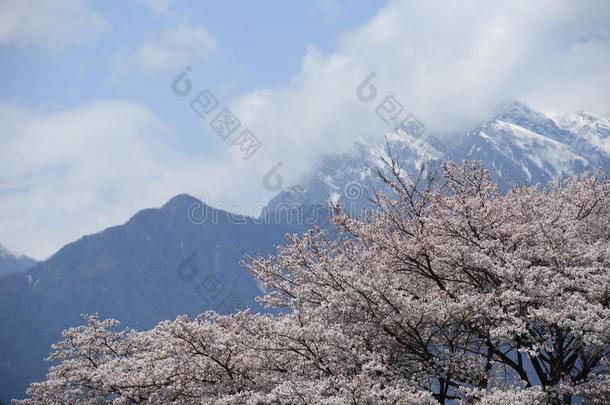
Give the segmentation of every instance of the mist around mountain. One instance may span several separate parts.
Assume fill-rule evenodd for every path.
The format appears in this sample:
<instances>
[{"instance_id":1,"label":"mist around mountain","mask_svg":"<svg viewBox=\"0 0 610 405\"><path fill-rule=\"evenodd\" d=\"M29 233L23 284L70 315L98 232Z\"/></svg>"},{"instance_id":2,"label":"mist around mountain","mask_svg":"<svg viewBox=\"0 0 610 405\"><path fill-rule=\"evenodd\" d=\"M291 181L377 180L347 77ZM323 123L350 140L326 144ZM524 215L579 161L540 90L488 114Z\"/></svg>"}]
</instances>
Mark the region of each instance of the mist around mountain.
<instances>
[{"instance_id":1,"label":"mist around mountain","mask_svg":"<svg viewBox=\"0 0 610 405\"><path fill-rule=\"evenodd\" d=\"M462 134L425 134L416 138L405 128L399 128L375 145L356 144L350 153L328 156L320 162L316 170L299 184L287 188L270 201L260 218L250 218L215 209L188 195L177 195L161 208L141 210L125 223L82 238L65 246L48 259L24 270L0 276L0 399L5 401L22 396L30 383L42 379L49 365L44 359L50 352L50 345L60 340L62 330L82 323L81 313L99 313L101 318L117 318L125 326L144 329L182 314L195 315L210 309L226 314L240 308L250 307L255 311L265 311L254 299L261 291L258 283L239 263L244 253L265 256L274 252L276 246L285 243L285 233L299 233L313 225L328 226L328 200L339 202L356 214L368 207L369 192L384 188L375 174L389 151L404 164L405 169L414 173L424 161L432 168L444 160L480 159L505 186L541 183L575 174L587 169L610 168L610 121L587 113L549 117L518 102L501 106L493 118Z\"/></svg>"},{"instance_id":2,"label":"mist around mountain","mask_svg":"<svg viewBox=\"0 0 610 405\"><path fill-rule=\"evenodd\" d=\"M425 163L430 168L438 167L444 160L481 160L484 166L490 170L503 188L529 184L543 184L589 170L610 169L610 119L595 116L585 112L563 115L546 115L518 102L509 102L498 107L495 116L464 133L454 134L425 133L414 137L407 128L398 128L376 144L356 143L350 152L340 155L330 155L322 160L317 170L299 183L281 193L269 202L268 210L278 209L294 193L301 194L303 201L339 201L352 212L361 213L371 205L367 202L373 190L384 190L376 173L390 153L402 163L403 169L413 174L417 173L421 164Z\"/></svg>"}]
</instances>

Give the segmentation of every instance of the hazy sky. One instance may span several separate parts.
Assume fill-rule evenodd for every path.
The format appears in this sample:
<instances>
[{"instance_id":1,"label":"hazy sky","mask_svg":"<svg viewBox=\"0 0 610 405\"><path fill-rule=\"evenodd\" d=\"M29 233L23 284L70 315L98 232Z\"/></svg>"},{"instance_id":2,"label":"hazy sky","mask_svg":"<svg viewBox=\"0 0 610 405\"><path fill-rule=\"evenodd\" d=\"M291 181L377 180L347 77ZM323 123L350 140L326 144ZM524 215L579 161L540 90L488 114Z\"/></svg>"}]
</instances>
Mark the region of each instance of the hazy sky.
<instances>
[{"instance_id":1,"label":"hazy sky","mask_svg":"<svg viewBox=\"0 0 610 405\"><path fill-rule=\"evenodd\" d=\"M42 260L67 242L125 221L139 209L161 205L174 195L185 191L214 205L241 211L274 195L262 186L262 176L280 161L285 186L297 181L323 153L346 150L355 139L381 139L387 130L374 113L374 107L357 99L356 88L371 72L375 72L374 84L382 95L394 95L432 131L449 132L461 130L488 116L496 104L514 98L539 109L560 112L584 110L610 117L610 2L603 0L563 1L367 1L220 1L125 0L97 1L72 0L0 0L0 244ZM208 125L226 107L242 124L235 134L225 140ZM263 143L249 160L232 140L246 128ZM190 103L206 88L219 105L203 119L193 111ZM192 91L186 96L175 95L170 84L188 66Z\"/></svg>"}]
</instances>

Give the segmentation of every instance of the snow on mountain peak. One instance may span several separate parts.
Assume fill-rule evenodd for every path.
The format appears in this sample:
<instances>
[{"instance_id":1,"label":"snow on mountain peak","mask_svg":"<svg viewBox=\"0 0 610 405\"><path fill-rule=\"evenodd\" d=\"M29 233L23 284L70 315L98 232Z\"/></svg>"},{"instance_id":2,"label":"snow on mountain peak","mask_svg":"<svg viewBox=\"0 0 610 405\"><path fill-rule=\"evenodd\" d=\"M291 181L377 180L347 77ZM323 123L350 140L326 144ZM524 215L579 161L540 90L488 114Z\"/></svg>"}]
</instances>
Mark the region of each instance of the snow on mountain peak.
<instances>
[{"instance_id":1,"label":"snow on mountain peak","mask_svg":"<svg viewBox=\"0 0 610 405\"><path fill-rule=\"evenodd\" d=\"M610 168L610 120L582 111L574 114L560 115L546 115L516 100L499 106L489 120L467 132L453 136L440 135L430 138L416 138L401 130L397 130L383 138L376 144L356 144L350 153L338 155L329 155L322 160L315 171L297 186L306 191L308 203L327 201L330 195L335 200L339 199L338 195L346 196L345 190L356 181L366 188L379 186L376 182L375 169L383 165L381 157L388 159L385 142L406 170L416 171L424 161L434 166L443 160L481 160L500 182L506 186L521 184L545 183L554 179L567 177L587 169ZM281 193L271 201L267 209L272 210L283 197Z\"/></svg>"},{"instance_id":2,"label":"snow on mountain peak","mask_svg":"<svg viewBox=\"0 0 610 405\"><path fill-rule=\"evenodd\" d=\"M606 118L598 117L588 112L580 111L572 114L555 114L551 116L553 120L561 128L573 134L578 138L580 142L585 142L593 147L592 153L596 152L610 155L610 119Z\"/></svg>"}]
</instances>

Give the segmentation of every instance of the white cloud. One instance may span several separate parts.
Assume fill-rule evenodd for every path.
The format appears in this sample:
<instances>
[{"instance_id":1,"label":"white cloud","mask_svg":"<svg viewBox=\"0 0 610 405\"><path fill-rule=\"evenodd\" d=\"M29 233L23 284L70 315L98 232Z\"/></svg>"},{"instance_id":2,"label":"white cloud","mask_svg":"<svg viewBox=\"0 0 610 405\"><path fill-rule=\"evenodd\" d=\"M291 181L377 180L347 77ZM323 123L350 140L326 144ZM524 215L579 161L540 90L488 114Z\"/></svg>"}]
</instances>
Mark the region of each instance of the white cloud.
<instances>
[{"instance_id":1,"label":"white cloud","mask_svg":"<svg viewBox=\"0 0 610 405\"><path fill-rule=\"evenodd\" d=\"M44 258L65 244L82 236L123 222L140 209L161 205L174 195L185 192L200 196L205 192L211 201L216 201L232 185L226 180L233 175L230 167L223 165L221 155L218 161L202 160L181 152L173 146L174 135L172 130L145 108L132 102L104 100L91 102L79 107L48 114L37 113L5 103L0 103L0 120L3 124L0 140L0 238L5 246L40 259Z\"/></svg>"},{"instance_id":2,"label":"white cloud","mask_svg":"<svg viewBox=\"0 0 610 405\"><path fill-rule=\"evenodd\" d=\"M610 115L609 83L610 3L600 0L581 2L561 0L491 2L483 0L469 0L457 2L431 1L396 1L390 1L372 21L342 36L339 50L326 56L311 48L304 58L302 69L290 82L277 88L261 89L245 95L235 103L234 110L243 122L264 141L263 153L256 158L262 165L280 160L285 163L282 169L288 181L298 181L299 176L311 168L311 163L325 153L345 150L356 138L381 139L388 128L373 111L385 96L392 94L431 131L460 131L489 116L495 105L507 99L518 99L542 109L576 110L584 108L603 115ZM371 71L377 74L373 82L379 91L377 98L368 104L357 100L356 88Z\"/></svg>"},{"instance_id":3,"label":"white cloud","mask_svg":"<svg viewBox=\"0 0 610 405\"><path fill-rule=\"evenodd\" d=\"M130 69L134 68L141 72L154 73L183 68L186 63L204 59L210 56L217 47L217 41L202 27L183 25L161 35L153 41L143 43L131 52L118 52L117 57L118 69L117 74L123 74Z\"/></svg>"},{"instance_id":4,"label":"white cloud","mask_svg":"<svg viewBox=\"0 0 610 405\"><path fill-rule=\"evenodd\" d=\"M108 28L108 23L94 10L90 6L88 0L0 0L0 45L14 45L19 47L38 46L43 46L55 51L89 40L94 39L103 31Z\"/></svg>"},{"instance_id":5,"label":"white cloud","mask_svg":"<svg viewBox=\"0 0 610 405\"><path fill-rule=\"evenodd\" d=\"M170 10L173 4L173 0L135 0L140 4L148 8L155 14L167 14Z\"/></svg>"}]
</instances>

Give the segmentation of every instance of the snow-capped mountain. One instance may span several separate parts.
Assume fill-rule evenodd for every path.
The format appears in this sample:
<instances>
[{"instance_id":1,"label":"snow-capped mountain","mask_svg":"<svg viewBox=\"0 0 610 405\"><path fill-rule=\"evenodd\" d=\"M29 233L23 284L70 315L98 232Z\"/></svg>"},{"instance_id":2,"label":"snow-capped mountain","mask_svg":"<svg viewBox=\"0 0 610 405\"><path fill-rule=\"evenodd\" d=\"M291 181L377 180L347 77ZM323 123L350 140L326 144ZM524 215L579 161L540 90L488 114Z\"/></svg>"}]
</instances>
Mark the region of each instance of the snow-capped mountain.
<instances>
[{"instance_id":1,"label":"snow-capped mountain","mask_svg":"<svg viewBox=\"0 0 610 405\"><path fill-rule=\"evenodd\" d=\"M316 171L298 185L284 191L270 201L267 211L272 211L288 202L306 204L341 199L343 204L359 206L363 204L368 191L381 187L376 175L376 169L382 166L381 156L387 158L388 148L406 170L416 171L423 161L433 166L444 160L481 160L503 186L544 183L551 180L568 177L586 170L610 169L610 119L597 117L585 112L567 115L546 115L519 102L511 102L498 107L494 116L471 130L455 135L434 134L417 138L410 135L407 130L399 129L373 145L356 144L350 153L328 156L322 160ZM301 196L295 200L294 195Z\"/></svg>"},{"instance_id":2,"label":"snow-capped mountain","mask_svg":"<svg viewBox=\"0 0 610 405\"><path fill-rule=\"evenodd\" d=\"M568 176L581 172L587 168L610 167L610 155L594 150L592 145L569 131L560 127L550 118L520 103L513 103L501 107L498 114L492 119L456 138L449 141L448 153L444 157L452 160L473 159L481 160L494 174L500 182L506 185L545 183L551 180Z\"/></svg>"},{"instance_id":3,"label":"snow-capped mountain","mask_svg":"<svg viewBox=\"0 0 610 405\"><path fill-rule=\"evenodd\" d=\"M25 270L30 267L36 264L35 260L23 255L16 254L10 251L1 245L0 246L0 276L11 273Z\"/></svg>"},{"instance_id":4,"label":"snow-capped mountain","mask_svg":"<svg viewBox=\"0 0 610 405\"><path fill-rule=\"evenodd\" d=\"M560 115L553 115L552 118L559 127L571 133L576 135L581 139L586 141L592 145L598 148L606 154L610 154L610 118L600 118L584 111L582 111L574 114Z\"/></svg>"}]
</instances>

